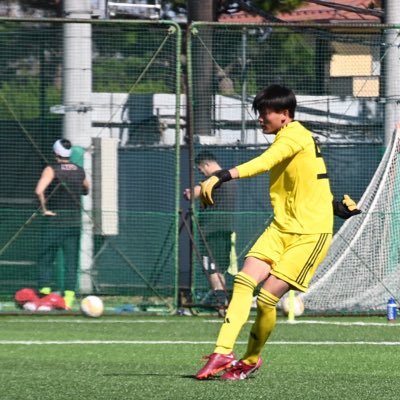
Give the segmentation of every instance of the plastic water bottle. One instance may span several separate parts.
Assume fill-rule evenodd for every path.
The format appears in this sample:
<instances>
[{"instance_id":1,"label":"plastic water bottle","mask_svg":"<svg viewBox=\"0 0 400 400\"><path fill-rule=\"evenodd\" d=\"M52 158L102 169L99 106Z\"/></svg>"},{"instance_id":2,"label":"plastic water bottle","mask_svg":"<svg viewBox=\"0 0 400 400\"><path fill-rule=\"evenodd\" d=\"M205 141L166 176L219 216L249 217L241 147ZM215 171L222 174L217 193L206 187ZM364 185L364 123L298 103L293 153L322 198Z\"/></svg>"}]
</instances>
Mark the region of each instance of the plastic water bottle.
<instances>
[{"instance_id":1,"label":"plastic water bottle","mask_svg":"<svg viewBox=\"0 0 400 400\"><path fill-rule=\"evenodd\" d=\"M396 302L394 298L390 298L388 301L387 306L387 319L389 322L393 322L396 320L397 316L397 306Z\"/></svg>"}]
</instances>

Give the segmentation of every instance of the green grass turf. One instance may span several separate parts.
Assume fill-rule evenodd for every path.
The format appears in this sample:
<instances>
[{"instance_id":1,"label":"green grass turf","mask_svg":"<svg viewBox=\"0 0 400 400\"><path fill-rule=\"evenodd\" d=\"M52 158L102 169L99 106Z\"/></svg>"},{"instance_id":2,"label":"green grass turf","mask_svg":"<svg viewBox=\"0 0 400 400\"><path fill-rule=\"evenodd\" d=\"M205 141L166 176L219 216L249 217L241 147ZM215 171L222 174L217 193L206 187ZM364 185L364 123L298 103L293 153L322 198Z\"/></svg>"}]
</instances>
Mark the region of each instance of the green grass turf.
<instances>
[{"instance_id":1,"label":"green grass turf","mask_svg":"<svg viewBox=\"0 0 400 400\"><path fill-rule=\"evenodd\" d=\"M270 399L282 400L333 399L391 400L400 398L400 325L386 324L385 318L320 318L315 320L325 324L288 324L280 320L263 355L265 363L257 375L247 381L225 382L215 379L207 381L196 381L192 375L202 366L201 355L211 353L221 320L199 317L105 317L95 320L76 317L32 316L4 317L0 317L0 396L1 400L28 399L52 400L71 399L119 400L124 399L148 400L153 399L227 399L231 400ZM245 325L236 348L238 356L243 353L250 324ZM97 344L37 344L45 341L103 341ZM149 341L193 341L185 344L171 344L149 343ZM123 341L142 341L144 343L105 344L104 341ZM360 321L367 324L382 322L383 326L358 326L353 324ZM392 342L392 345L372 345L365 342ZM29 345L14 343L17 341L37 341ZM349 326L333 325L337 322L351 322ZM337 342L358 342L358 344L341 344Z\"/></svg>"}]
</instances>

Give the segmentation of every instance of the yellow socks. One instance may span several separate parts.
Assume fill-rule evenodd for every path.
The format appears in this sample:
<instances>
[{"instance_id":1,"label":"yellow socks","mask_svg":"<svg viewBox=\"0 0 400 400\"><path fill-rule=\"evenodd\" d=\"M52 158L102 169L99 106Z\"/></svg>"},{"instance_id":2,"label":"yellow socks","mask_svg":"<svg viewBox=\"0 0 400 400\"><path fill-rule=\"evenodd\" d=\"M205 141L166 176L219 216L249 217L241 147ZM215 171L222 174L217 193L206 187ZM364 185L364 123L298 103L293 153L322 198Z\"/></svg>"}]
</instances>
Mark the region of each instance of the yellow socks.
<instances>
[{"instance_id":1,"label":"yellow socks","mask_svg":"<svg viewBox=\"0 0 400 400\"><path fill-rule=\"evenodd\" d=\"M75 300L75 292L70 290L65 290L64 293L64 299L66 306L70 309L71 309L73 304Z\"/></svg>"},{"instance_id":2,"label":"yellow socks","mask_svg":"<svg viewBox=\"0 0 400 400\"><path fill-rule=\"evenodd\" d=\"M279 298L270 293L262 288L261 287L257 300L257 314L256 319L251 329L247 350L243 358L243 363L250 365L255 364L259 358L263 347L275 326L276 322L276 306L279 300Z\"/></svg>"},{"instance_id":3,"label":"yellow socks","mask_svg":"<svg viewBox=\"0 0 400 400\"><path fill-rule=\"evenodd\" d=\"M233 349L236 340L242 327L248 318L253 298L253 293L258 283L250 276L245 273L241 272L235 276L232 297L226 315L217 340L214 352L222 354L229 354Z\"/></svg>"}]
</instances>

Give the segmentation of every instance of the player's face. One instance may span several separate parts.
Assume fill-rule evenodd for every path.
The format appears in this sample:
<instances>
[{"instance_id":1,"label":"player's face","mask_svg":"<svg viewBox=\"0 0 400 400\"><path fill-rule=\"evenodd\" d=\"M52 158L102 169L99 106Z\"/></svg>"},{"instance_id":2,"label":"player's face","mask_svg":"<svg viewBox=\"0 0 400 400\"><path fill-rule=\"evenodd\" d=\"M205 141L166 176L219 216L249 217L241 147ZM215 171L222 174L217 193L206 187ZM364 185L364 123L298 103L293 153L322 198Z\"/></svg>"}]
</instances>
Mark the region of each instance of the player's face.
<instances>
[{"instance_id":1,"label":"player's face","mask_svg":"<svg viewBox=\"0 0 400 400\"><path fill-rule=\"evenodd\" d=\"M289 122L288 110L279 111L275 111L270 109L264 109L266 110L260 111L258 119L259 122L264 134L273 134L277 132L281 128Z\"/></svg>"}]
</instances>

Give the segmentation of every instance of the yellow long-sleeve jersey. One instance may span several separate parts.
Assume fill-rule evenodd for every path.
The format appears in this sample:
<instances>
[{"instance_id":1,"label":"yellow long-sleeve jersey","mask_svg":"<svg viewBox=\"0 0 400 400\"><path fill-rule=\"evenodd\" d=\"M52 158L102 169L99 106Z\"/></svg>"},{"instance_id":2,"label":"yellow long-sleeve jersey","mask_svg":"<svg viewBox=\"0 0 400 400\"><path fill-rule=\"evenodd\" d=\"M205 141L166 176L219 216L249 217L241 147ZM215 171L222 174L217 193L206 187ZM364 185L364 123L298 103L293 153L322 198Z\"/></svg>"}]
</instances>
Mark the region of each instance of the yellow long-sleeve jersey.
<instances>
[{"instance_id":1,"label":"yellow long-sleeve jersey","mask_svg":"<svg viewBox=\"0 0 400 400\"><path fill-rule=\"evenodd\" d=\"M333 198L325 164L319 149L311 133L297 121L293 121L279 130L272 145L261 155L236 167L239 173L239 178L246 178L270 171L270 196L274 214L273 224L280 230L286 232L306 234L325 233L332 233L333 227L333 215L332 202Z\"/></svg>"}]
</instances>

